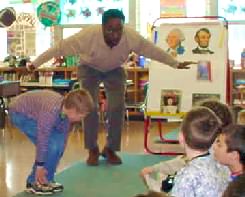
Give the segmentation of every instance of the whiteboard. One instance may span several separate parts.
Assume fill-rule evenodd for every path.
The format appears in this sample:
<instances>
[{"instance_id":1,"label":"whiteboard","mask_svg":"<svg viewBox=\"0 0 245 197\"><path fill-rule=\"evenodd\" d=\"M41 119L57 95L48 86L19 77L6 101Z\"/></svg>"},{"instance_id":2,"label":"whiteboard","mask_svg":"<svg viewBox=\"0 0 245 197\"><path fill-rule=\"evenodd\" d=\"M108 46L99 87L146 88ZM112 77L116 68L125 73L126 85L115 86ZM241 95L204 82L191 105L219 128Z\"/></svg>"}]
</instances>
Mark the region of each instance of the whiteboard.
<instances>
[{"instance_id":1,"label":"whiteboard","mask_svg":"<svg viewBox=\"0 0 245 197\"><path fill-rule=\"evenodd\" d=\"M147 111L154 111L158 112L162 111L163 99L165 93L174 89L181 93L178 97L179 101L175 104L178 105L178 112L186 112L190 110L197 100L208 97L213 97L217 98L222 102L226 103L227 65L228 54L227 50L228 46L227 41L227 30L223 22L215 20L212 22L195 22L179 24L163 24L156 28L152 35L157 35L154 39L157 45L166 51L168 50L167 37L171 30L176 29L176 28L181 30L184 36L181 44L182 48L175 58L179 61L193 61L199 63L196 65L191 65L191 69L175 69L161 63L154 61L149 66L149 85L147 103ZM211 36L209 40L209 49L214 53L196 54L193 50L199 45L195 40L195 36L199 29L204 28L209 30ZM208 75L200 76L203 61L208 71Z\"/></svg>"}]
</instances>

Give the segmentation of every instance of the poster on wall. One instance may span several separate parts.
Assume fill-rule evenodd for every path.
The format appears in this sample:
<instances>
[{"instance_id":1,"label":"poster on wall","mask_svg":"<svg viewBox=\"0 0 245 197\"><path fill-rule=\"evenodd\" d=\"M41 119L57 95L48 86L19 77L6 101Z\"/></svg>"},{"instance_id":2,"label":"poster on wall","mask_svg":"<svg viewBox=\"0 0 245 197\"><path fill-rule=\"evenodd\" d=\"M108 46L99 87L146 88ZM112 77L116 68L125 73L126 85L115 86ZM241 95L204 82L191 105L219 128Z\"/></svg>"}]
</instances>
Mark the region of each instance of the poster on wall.
<instances>
[{"instance_id":1,"label":"poster on wall","mask_svg":"<svg viewBox=\"0 0 245 197\"><path fill-rule=\"evenodd\" d=\"M25 31L24 34L24 54L27 56L32 56L36 54L36 32L34 31Z\"/></svg>"},{"instance_id":2,"label":"poster on wall","mask_svg":"<svg viewBox=\"0 0 245 197\"><path fill-rule=\"evenodd\" d=\"M177 17L186 16L186 0L170 0L172 1L166 0L160 0L160 16L163 17Z\"/></svg>"},{"instance_id":3,"label":"poster on wall","mask_svg":"<svg viewBox=\"0 0 245 197\"><path fill-rule=\"evenodd\" d=\"M23 37L24 32L22 31L13 31L9 30L11 31L7 31L7 51L9 55L19 56L24 53L24 35Z\"/></svg>"},{"instance_id":4,"label":"poster on wall","mask_svg":"<svg viewBox=\"0 0 245 197\"><path fill-rule=\"evenodd\" d=\"M7 34L7 52L9 55L20 56L34 56L36 53L36 39L35 20L35 16L34 14L24 13L19 13L17 16L16 22L8 29Z\"/></svg>"},{"instance_id":5,"label":"poster on wall","mask_svg":"<svg viewBox=\"0 0 245 197\"><path fill-rule=\"evenodd\" d=\"M226 103L227 67L227 30L224 21L211 20L206 22L193 22L171 23L164 22L160 26L155 28L155 32L153 32L153 40L155 40L157 45L168 53L174 58L179 61L192 61L193 63L190 67L190 69L175 69L169 66L153 60L149 69L149 94L147 104L147 111L156 111L164 112L163 89L178 90L181 92L180 100L178 108L180 112L185 112L192 108L193 94L196 93L209 95L219 95L220 101Z\"/></svg>"}]
</instances>

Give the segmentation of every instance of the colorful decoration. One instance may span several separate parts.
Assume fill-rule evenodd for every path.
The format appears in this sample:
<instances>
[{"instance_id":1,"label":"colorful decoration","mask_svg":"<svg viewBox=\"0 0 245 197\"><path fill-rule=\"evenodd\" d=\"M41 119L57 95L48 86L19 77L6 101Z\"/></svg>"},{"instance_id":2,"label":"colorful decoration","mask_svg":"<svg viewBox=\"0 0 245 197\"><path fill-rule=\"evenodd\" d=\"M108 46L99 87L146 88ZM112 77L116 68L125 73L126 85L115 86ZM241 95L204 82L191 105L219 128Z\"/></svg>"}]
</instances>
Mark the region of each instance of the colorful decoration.
<instances>
[{"instance_id":1,"label":"colorful decoration","mask_svg":"<svg viewBox=\"0 0 245 197\"><path fill-rule=\"evenodd\" d=\"M84 9L86 10L81 9L81 14L86 17L87 17L87 18L91 16L91 12L89 8Z\"/></svg>"},{"instance_id":2,"label":"colorful decoration","mask_svg":"<svg viewBox=\"0 0 245 197\"><path fill-rule=\"evenodd\" d=\"M67 18L74 17L76 16L76 10L74 9L68 9L66 14Z\"/></svg>"},{"instance_id":3,"label":"colorful decoration","mask_svg":"<svg viewBox=\"0 0 245 197\"><path fill-rule=\"evenodd\" d=\"M73 4L72 5L76 3L78 1L74 0L69 0L69 3Z\"/></svg>"},{"instance_id":4,"label":"colorful decoration","mask_svg":"<svg viewBox=\"0 0 245 197\"><path fill-rule=\"evenodd\" d=\"M42 24L46 27L52 26L60 23L61 17L61 11L59 6L60 5L56 3L51 1L47 1L39 5L37 9L37 14L38 18Z\"/></svg>"},{"instance_id":5,"label":"colorful decoration","mask_svg":"<svg viewBox=\"0 0 245 197\"><path fill-rule=\"evenodd\" d=\"M19 24L31 27L35 27L36 21L34 14L28 13L24 13L23 11L21 14L20 12L17 16L16 23Z\"/></svg>"},{"instance_id":6,"label":"colorful decoration","mask_svg":"<svg viewBox=\"0 0 245 197\"><path fill-rule=\"evenodd\" d=\"M104 12L104 7L99 7L95 10L97 11L97 16L102 15Z\"/></svg>"},{"instance_id":7,"label":"colorful decoration","mask_svg":"<svg viewBox=\"0 0 245 197\"><path fill-rule=\"evenodd\" d=\"M2 9L0 12L0 27L6 27L11 26L16 19L16 14L15 10L11 7L9 7Z\"/></svg>"}]
</instances>

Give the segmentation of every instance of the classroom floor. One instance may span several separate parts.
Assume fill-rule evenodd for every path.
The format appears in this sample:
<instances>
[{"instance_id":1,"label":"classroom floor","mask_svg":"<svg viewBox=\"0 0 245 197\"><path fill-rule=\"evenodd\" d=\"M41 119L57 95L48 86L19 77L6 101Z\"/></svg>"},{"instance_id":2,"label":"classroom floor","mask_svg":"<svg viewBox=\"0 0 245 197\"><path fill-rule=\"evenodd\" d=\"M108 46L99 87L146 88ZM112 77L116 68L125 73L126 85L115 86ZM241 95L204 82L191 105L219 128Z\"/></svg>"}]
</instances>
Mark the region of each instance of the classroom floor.
<instances>
[{"instance_id":1,"label":"classroom floor","mask_svg":"<svg viewBox=\"0 0 245 197\"><path fill-rule=\"evenodd\" d=\"M0 131L0 188L1 197L10 197L24 190L26 177L32 165L35 150L34 147L23 134L11 126L8 121L5 129ZM143 140L144 136L144 125L143 121L130 121L125 124L122 136L121 151L124 153L147 154L144 150ZM86 160L87 152L84 148L83 137L84 133L81 129L77 129L71 133L66 150L57 171L59 173L73 164L78 161L82 161ZM154 150L173 150L180 151L179 145L164 145L160 143L154 143L158 137L156 130L156 126L153 122L152 127L152 132L150 133L151 139L149 145ZM101 131L99 134L99 145L102 150L105 143L106 134L103 128L103 124L101 124ZM167 132L179 126L179 123L167 123L164 127L164 132Z\"/></svg>"}]
</instances>

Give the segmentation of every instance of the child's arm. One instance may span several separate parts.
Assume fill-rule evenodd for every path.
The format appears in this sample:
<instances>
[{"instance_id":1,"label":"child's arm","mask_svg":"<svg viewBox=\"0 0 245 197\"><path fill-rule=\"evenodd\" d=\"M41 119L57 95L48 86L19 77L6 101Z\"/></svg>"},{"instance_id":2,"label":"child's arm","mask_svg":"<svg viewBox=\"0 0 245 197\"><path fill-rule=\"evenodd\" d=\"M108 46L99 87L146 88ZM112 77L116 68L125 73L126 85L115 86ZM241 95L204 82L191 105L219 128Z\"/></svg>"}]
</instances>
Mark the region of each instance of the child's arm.
<instances>
[{"instance_id":1,"label":"child's arm","mask_svg":"<svg viewBox=\"0 0 245 197\"><path fill-rule=\"evenodd\" d=\"M143 177L146 175L148 175L155 172L161 173L161 174L166 176L172 174L174 174L178 171L183 167L185 166L186 162L185 156L180 156L173 159L165 161L163 161L154 165L150 166L148 166L142 169L140 173L140 176Z\"/></svg>"},{"instance_id":2,"label":"child's arm","mask_svg":"<svg viewBox=\"0 0 245 197\"><path fill-rule=\"evenodd\" d=\"M152 166L152 171L161 173L163 176L172 175L174 174L186 165L186 159L184 155L177 157L173 159L161 162Z\"/></svg>"}]
</instances>

